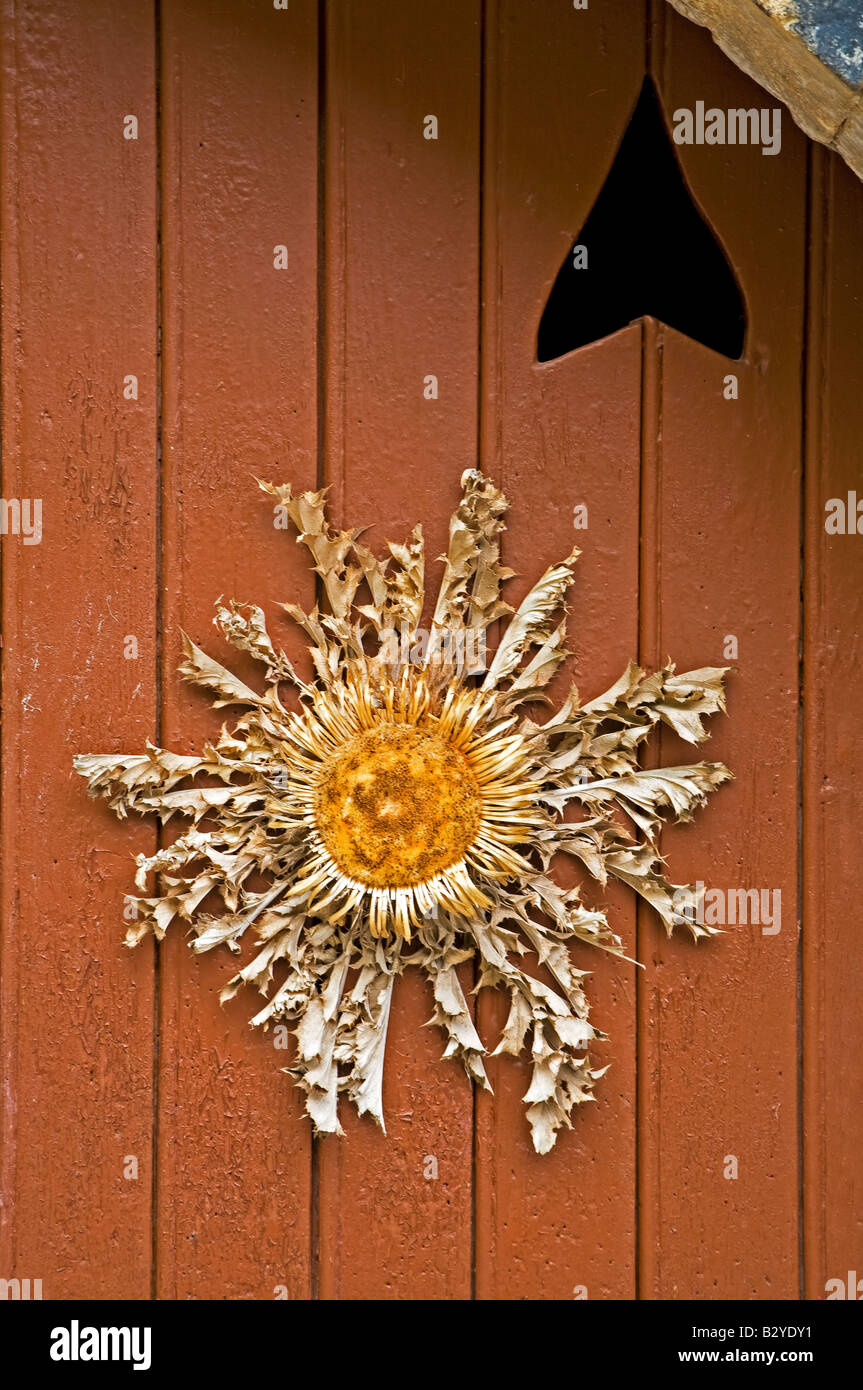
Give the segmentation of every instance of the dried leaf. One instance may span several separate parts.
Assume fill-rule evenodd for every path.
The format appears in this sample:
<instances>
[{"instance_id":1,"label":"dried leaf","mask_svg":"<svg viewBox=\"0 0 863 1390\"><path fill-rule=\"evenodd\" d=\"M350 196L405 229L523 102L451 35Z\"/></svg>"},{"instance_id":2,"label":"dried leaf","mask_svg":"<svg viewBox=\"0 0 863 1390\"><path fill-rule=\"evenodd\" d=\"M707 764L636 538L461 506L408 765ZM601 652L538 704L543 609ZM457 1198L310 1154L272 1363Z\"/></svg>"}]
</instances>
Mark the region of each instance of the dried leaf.
<instances>
[{"instance_id":1,"label":"dried leaf","mask_svg":"<svg viewBox=\"0 0 863 1390\"><path fill-rule=\"evenodd\" d=\"M580 551L575 547L565 561L550 567L521 603L502 638L482 685L483 690L492 690L514 672L525 651L535 646L541 647L548 642L554 630L551 621L554 615L562 606L565 594L572 581L572 568Z\"/></svg>"}]
</instances>

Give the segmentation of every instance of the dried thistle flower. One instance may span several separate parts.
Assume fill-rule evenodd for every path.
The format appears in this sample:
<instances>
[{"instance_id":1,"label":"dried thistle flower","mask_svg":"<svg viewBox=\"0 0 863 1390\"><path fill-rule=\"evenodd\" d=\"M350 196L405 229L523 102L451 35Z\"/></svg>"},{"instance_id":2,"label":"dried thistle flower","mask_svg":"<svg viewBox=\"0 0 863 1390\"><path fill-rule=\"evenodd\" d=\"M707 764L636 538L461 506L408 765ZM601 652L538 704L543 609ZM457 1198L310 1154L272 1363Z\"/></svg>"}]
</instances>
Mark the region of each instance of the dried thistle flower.
<instances>
[{"instance_id":1,"label":"dried thistle flower","mask_svg":"<svg viewBox=\"0 0 863 1390\"><path fill-rule=\"evenodd\" d=\"M308 685L270 640L260 607L218 603L215 623L230 642L264 663L268 688L259 695L185 638L184 677L215 692L215 706L240 705L249 711L200 756L179 756L150 745L142 755L79 755L74 767L122 818L129 811L187 818L191 825L171 844L137 860L136 885L143 894L153 873L163 891L138 898L126 941L134 946L150 931L160 940L176 917L190 925L196 953L223 944L236 953L249 927L260 939L257 954L222 990L223 1001L250 984L268 999L251 1023L292 1020L298 1042L294 1074L317 1131L341 1133L336 1106L341 1092L382 1125L383 1054L395 977L409 964L424 968L434 990L433 1020L448 1035L444 1056L458 1056L472 1079L490 1090L478 1035L455 967L469 958L479 961L478 985L506 988L512 1004L496 1053L531 1052L534 1073L525 1098L536 1151L547 1153L575 1103L590 1099L596 1077L585 1049L600 1034L589 1024L582 972L572 965L566 943L573 937L619 955L623 947L602 912L585 908L577 888L564 889L548 874L552 856L564 852L603 885L610 875L628 884L657 910L669 933L682 923L698 938L713 931L696 920L694 889L670 884L662 874L656 836L665 815L684 820L730 773L716 762L641 771L638 747L660 722L694 744L706 737L701 718L724 708L722 668L646 673L633 662L608 692L583 705L574 687L560 709L541 725L518 711L536 701L566 656L564 602L577 552L547 570L510 619L488 666L478 672L462 659L465 639L514 612L501 598L500 540L507 500L485 476L465 472L430 632L423 634L424 554L420 527L384 561L326 520L323 492L293 495L289 486L259 485L283 507L314 559L329 611L283 606L308 638L316 679ZM513 958L533 949L555 987L526 974ZM279 696L282 683L294 688L299 709L289 712ZM270 886L260 892L247 885L262 873ZM194 785L198 773L223 785ZM580 809L582 818L563 820L569 806ZM365 582L369 602L356 603Z\"/></svg>"}]
</instances>

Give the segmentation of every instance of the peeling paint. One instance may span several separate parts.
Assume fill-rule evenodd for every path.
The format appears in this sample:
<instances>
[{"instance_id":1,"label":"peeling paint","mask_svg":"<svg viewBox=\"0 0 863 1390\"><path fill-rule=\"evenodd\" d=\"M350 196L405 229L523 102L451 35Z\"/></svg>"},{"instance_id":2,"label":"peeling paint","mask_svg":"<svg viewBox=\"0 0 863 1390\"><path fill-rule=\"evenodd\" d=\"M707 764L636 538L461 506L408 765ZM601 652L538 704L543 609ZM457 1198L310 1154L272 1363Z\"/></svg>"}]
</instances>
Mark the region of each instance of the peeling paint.
<instances>
[{"instance_id":1,"label":"peeling paint","mask_svg":"<svg viewBox=\"0 0 863 1390\"><path fill-rule=\"evenodd\" d=\"M792 28L799 17L798 7L795 0L756 0L762 9L786 28Z\"/></svg>"},{"instance_id":2,"label":"peeling paint","mask_svg":"<svg viewBox=\"0 0 863 1390\"><path fill-rule=\"evenodd\" d=\"M760 8L802 40L813 54L850 86L856 89L863 86L863 7L858 0L756 0Z\"/></svg>"}]
</instances>

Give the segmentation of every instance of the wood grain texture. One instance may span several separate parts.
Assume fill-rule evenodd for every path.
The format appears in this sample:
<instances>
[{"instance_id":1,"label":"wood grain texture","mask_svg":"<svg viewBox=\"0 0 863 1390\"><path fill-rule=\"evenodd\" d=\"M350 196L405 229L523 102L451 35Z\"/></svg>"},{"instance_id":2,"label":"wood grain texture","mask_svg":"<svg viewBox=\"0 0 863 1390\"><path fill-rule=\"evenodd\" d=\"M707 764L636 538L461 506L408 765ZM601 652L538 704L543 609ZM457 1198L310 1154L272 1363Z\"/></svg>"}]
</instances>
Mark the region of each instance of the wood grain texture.
<instances>
[{"instance_id":1,"label":"wood grain texture","mask_svg":"<svg viewBox=\"0 0 863 1390\"><path fill-rule=\"evenodd\" d=\"M449 516L458 500L460 474L476 462L480 40L480 3L449 0L431 7L406 7L398 0L351 0L328 8L326 164L326 469L339 525L373 524L371 544L405 538L418 520L424 527L430 587L440 575L434 559L445 551ZM438 1031L425 1027L434 1007L429 985L411 969L396 982L388 1041L384 1101L388 1138L344 1107L345 1139L326 1138L320 1146L320 1294L326 1298L464 1299L470 1296L472 1093L460 1065L440 1060L444 1042ZM423 383L429 373L438 377L439 399L424 399ZM424 117L438 117L438 139L424 139ZM425 1157L437 1158L438 1179L424 1177Z\"/></svg>"},{"instance_id":2,"label":"wood grain texture","mask_svg":"<svg viewBox=\"0 0 863 1390\"><path fill-rule=\"evenodd\" d=\"M716 44L765 91L786 104L790 114L806 134L839 152L858 176L863 175L863 113L858 90L827 65L801 41L802 36L768 12L768 6L751 0L668 0L682 15L698 24L707 26Z\"/></svg>"},{"instance_id":3,"label":"wood grain texture","mask_svg":"<svg viewBox=\"0 0 863 1390\"><path fill-rule=\"evenodd\" d=\"M849 1270L863 1279L863 1202L860 1173L863 1117L861 990L859 823L861 819L861 777L859 664L863 600L863 540L846 525L847 535L826 533L827 503L853 492L863 501L859 442L863 407L858 386L862 342L858 316L863 298L863 189L835 157L813 151L810 319L808 346L805 541L803 808L804 1203L807 1299L821 1299L837 1291L827 1281L839 1279L847 1287Z\"/></svg>"},{"instance_id":4,"label":"wood grain texture","mask_svg":"<svg viewBox=\"0 0 863 1390\"><path fill-rule=\"evenodd\" d=\"M601 187L641 86L644 56L643 11L632 20L632 7L612 4L580 12L562 6L501 0L488 8L483 299L483 465L501 482L512 503L503 560L519 573L507 598L516 604L547 565L581 546L570 603L569 642L575 657L551 691L560 698L574 677L585 699L602 692L620 675L637 646L640 331L636 326L552 363L536 363L536 333L550 289ZM495 1097L478 1097L476 1291L482 1299L590 1297L632 1298L635 1284L635 1011L633 967L584 947L574 953L580 967L593 972L588 983L594 1021L611 1039L595 1047L595 1061L612 1067L597 1087L597 1104L574 1109L572 1133L561 1131L554 1151L542 1159L533 1152L522 1099L530 1080L525 1060L493 1059L489 1069ZM635 912L630 896L612 889L597 900L586 889L586 902L607 902L614 926L632 952ZM495 1043L506 1017L505 1000L483 994L479 1009L481 1034ZM587 505L588 530L573 530L573 507Z\"/></svg>"},{"instance_id":5,"label":"wood grain texture","mask_svg":"<svg viewBox=\"0 0 863 1390\"><path fill-rule=\"evenodd\" d=\"M288 625L274 605L279 601L313 602L313 583L303 553L274 522L252 475L289 479L298 488L314 486L316 473L317 161L317 8L312 0L296 0L289 11L167 0L162 9L162 137L164 336L163 526L164 530L164 743L178 751L190 751L218 729L225 712L210 711L205 694L182 687L176 669L181 653L179 628L256 684L262 675L243 664L211 628L213 604L220 595L260 603L279 638ZM225 952L194 959L179 934L162 947L158 1137L159 1165L157 1251L160 1298L271 1298L280 1286L296 1299L310 1294L310 1139L300 1096L282 1071L287 1055L246 1025L253 1003L240 998L220 1011L217 992L237 967ZM275 269L274 248L288 250L288 270Z\"/></svg>"},{"instance_id":6,"label":"wood grain texture","mask_svg":"<svg viewBox=\"0 0 863 1390\"><path fill-rule=\"evenodd\" d=\"M123 946L122 894L130 887L130 836L104 808L88 803L71 771L73 753L134 747L151 731L155 714L156 311L155 56L152 6L132 1L120 12L109 0L88 0L75 7L10 2L2 7L2 358L2 498L42 501L42 543L29 545L12 533L1 537L3 646L2 805L3 941L0 969L4 1090L0 1275L42 1281L43 1298L146 1298L150 1285L153 957L145 948L133 960ZM122 138L126 113L140 121L137 142ZM123 399L125 375L138 377L138 400ZM124 1180L126 1155L138 1159L138 1180ZM154 845L152 828L138 829L137 849ZM138 640L138 659L123 659L128 635Z\"/></svg>"},{"instance_id":7,"label":"wood grain texture","mask_svg":"<svg viewBox=\"0 0 863 1390\"><path fill-rule=\"evenodd\" d=\"M724 936L694 945L681 936L667 943L646 913L639 934L639 956L648 966L639 984L639 1122L640 1294L646 1298L794 1298L798 1291L797 794L800 454L805 212L805 141L785 119L779 156L764 158L758 147L680 147L681 163L690 188L734 265L748 308L748 337L744 360L735 364L660 326L656 332L654 439L645 453L645 493L656 499L643 533L642 652L649 664L674 656L680 668L729 664L729 720L714 719L711 741L696 755L727 762L737 778L687 825L664 832L661 846L674 882L704 881L708 889L781 892L781 930L767 935L759 925L729 925ZM706 34L668 12L668 30L654 33L654 65L666 113L704 99L707 106L744 107L762 104L764 95L720 55ZM691 747L664 734L661 763L670 766L691 760ZM725 400L722 387L729 372L739 377L739 399ZM738 638L738 660L722 659L727 635ZM739 1162L737 1180L723 1175L729 1155Z\"/></svg>"}]
</instances>

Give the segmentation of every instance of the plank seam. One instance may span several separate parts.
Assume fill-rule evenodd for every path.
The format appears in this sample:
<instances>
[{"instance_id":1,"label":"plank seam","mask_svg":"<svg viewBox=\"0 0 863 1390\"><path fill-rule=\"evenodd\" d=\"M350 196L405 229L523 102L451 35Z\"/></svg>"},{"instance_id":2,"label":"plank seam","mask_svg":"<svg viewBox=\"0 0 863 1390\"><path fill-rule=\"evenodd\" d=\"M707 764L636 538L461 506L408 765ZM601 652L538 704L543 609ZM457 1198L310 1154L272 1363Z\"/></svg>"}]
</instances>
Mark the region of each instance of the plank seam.
<instances>
[{"instance_id":1,"label":"plank seam","mask_svg":"<svg viewBox=\"0 0 863 1390\"><path fill-rule=\"evenodd\" d=\"M326 398L326 305L327 277L326 244L327 96L327 0L318 0L317 27L318 60L317 67L318 102L317 111L317 302L316 385L317 446L316 463L316 485L319 490L324 487L326 478L325 442ZM320 1299L320 1139L313 1133L309 1150L309 1296L312 1301ZM323 595L322 579L315 575L316 603L320 606Z\"/></svg>"},{"instance_id":2,"label":"plank seam","mask_svg":"<svg viewBox=\"0 0 863 1390\"><path fill-rule=\"evenodd\" d=\"M486 166L485 151L487 73L486 64L487 12L487 0L481 0L480 9L479 60L478 137L477 252L477 284L476 455L478 465L481 458L483 421L483 329L485 190ZM471 1080L471 1173L469 1275L469 1301L477 1301L477 1236L478 1202L477 1177L479 1164L478 1103L478 1089L476 1081ZM479 980L479 967L476 957L473 962L473 983L475 990Z\"/></svg>"},{"instance_id":3,"label":"plank seam","mask_svg":"<svg viewBox=\"0 0 863 1390\"><path fill-rule=\"evenodd\" d=\"M0 1111L0 1237L4 1252L8 1238L8 1268L11 1277L17 1269L17 1228L14 1200L17 1189L17 1111L14 1102L18 1092L19 1004L18 943L13 944L7 918L0 933L0 961L4 969L0 983L0 1000L5 1005L7 985L14 994L14 1007L0 1007L0 1031L4 1070L12 1089L12 1104L5 1096ZM13 3L7 12L9 33L3 33L3 71L10 74L11 97L5 89L2 94L2 142L5 165L4 180L12 181L7 168L11 164L16 196L10 201L8 214L3 204L3 264L2 331L5 338L7 302L20 292L17 183L19 118L18 85L17 7ZM14 847L12 827L17 821L8 816L4 779L0 777L0 895L0 902L5 909L7 884L12 882L4 868L14 857L5 853L7 838ZM0 494L6 495L6 402L9 392L5 349L2 360L2 410L0 414ZM5 703L7 653L0 633L0 708L2 715L0 726L6 743L12 723L18 729L17 710L10 720ZM13 585L6 580L12 564L8 547L0 551L0 621L4 615L7 587L12 593ZM15 257L14 292L5 279L7 243ZM17 915L18 891L10 887L10 893ZM6 60L7 46L12 57L8 68ZM9 236L9 223L14 224L14 233Z\"/></svg>"},{"instance_id":4,"label":"plank seam","mask_svg":"<svg viewBox=\"0 0 863 1390\"><path fill-rule=\"evenodd\" d=\"M812 289L813 169L811 146L807 146L805 198L806 202L803 277L803 349L801 355L801 411L799 531L797 719L797 860L796 1041L797 1127L798 1233L798 1299L805 1299L803 1088L803 961L802 936L803 888L803 807L805 696L805 651L806 505L807 483L806 451L808 426L809 334Z\"/></svg>"},{"instance_id":5,"label":"plank seam","mask_svg":"<svg viewBox=\"0 0 863 1390\"><path fill-rule=\"evenodd\" d=\"M163 730L162 707L163 614L162 509L164 502L162 479L163 423L162 408L163 277L162 272L162 163L161 154L162 132L161 107L161 0L154 0L154 102L155 136L156 300L155 423L156 433L155 560L155 714L156 742L161 747ZM151 1209L151 1301L158 1298L159 1102L161 977L161 955L158 943L153 944L153 1045L152 1074ZM163 826L158 822L156 832L156 850L163 846Z\"/></svg>"},{"instance_id":6,"label":"plank seam","mask_svg":"<svg viewBox=\"0 0 863 1390\"><path fill-rule=\"evenodd\" d=\"M638 663L655 660L659 626L660 554L658 543L659 440L661 435L661 330L651 317L642 318L640 405L638 600ZM650 1021L650 1000L647 981L635 969L635 1002L634 1077L636 1102L634 1120L634 1186L635 1196L633 1258L634 1296L637 1301L656 1295L656 1269L652 1270L653 1289L645 1293L647 1248L645 1224L655 1233L655 1225L649 1218L655 1214L644 1189L646 1173L643 1147L650 1137L642 1128L642 1116L650 1112L644 1104L646 1058L642 1043L642 1029ZM661 98L662 91L661 72L665 52L664 1L660 10L654 0L645 0L645 73L651 77ZM642 961L648 928L646 903L638 902L635 909L635 959ZM648 765L656 762L661 740L655 750L647 750ZM656 1165L657 1181L661 1183L662 1163ZM659 1191L650 1195L658 1205ZM651 1250L659 1248L654 1238Z\"/></svg>"},{"instance_id":7,"label":"plank seam","mask_svg":"<svg viewBox=\"0 0 863 1390\"><path fill-rule=\"evenodd\" d=\"M824 1148L824 1115L820 1108L806 1145L807 1116L815 1098L806 1078L814 1066L806 1057L815 1053L814 1069L820 1073L823 1016L821 1008L820 941L807 950L803 934L809 879L806 862L806 845L813 836L815 841L817 874L823 864L820 820L811 830L805 788L814 753L818 767L823 765L820 731L809 714L813 702L806 699L806 686L815 676L805 658L806 612L811 603L820 608L820 574L817 562L806 567L806 554L810 543L808 517L817 481L820 487L823 458L823 418L820 399L823 374L826 268L829 245L826 159L820 147L810 145L807 186L807 210L805 332L803 396L801 563L801 660L799 677L800 742L799 747L799 882L800 904L799 954L799 1047L800 1297L815 1296L810 1284L815 1262L825 1252L823 1165L818 1166L813 1176L807 1153L815 1143ZM805 1006L814 991L814 1046L804 1049ZM809 1185L814 1186L814 1198L807 1200ZM814 583L817 591L812 595L805 590Z\"/></svg>"},{"instance_id":8,"label":"plank seam","mask_svg":"<svg viewBox=\"0 0 863 1390\"><path fill-rule=\"evenodd\" d=\"M659 543L659 515L658 502L660 469L662 341L661 330L654 319L645 316L642 322L641 402L639 520L638 665L655 663L659 634L659 602L661 553ZM642 1028L650 1022L650 1004L647 982L636 972L636 1025L634 1051L636 1099L635 1120L635 1297L644 1299L645 1213L652 1214L653 1210L644 1192L645 1170L643 1147L650 1137L644 1134L640 1118L650 1110L644 1104L644 1051L641 1045ZM640 961L644 958L649 908L640 901L636 907L635 927L636 941L635 958ZM658 747L645 751L646 766L658 765L661 741ZM660 1162L656 1167L657 1183L661 1185L662 1167ZM659 1202L659 1188L651 1196L655 1203Z\"/></svg>"}]
</instances>

